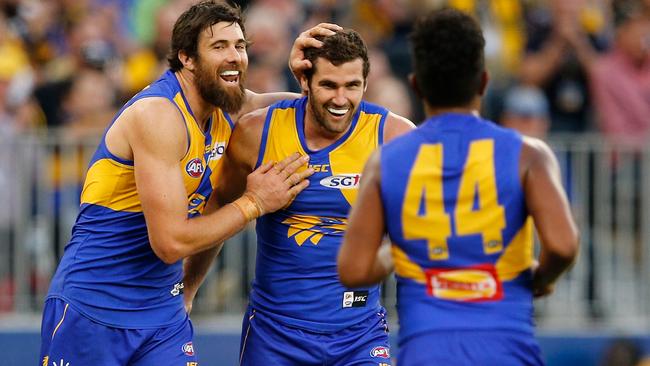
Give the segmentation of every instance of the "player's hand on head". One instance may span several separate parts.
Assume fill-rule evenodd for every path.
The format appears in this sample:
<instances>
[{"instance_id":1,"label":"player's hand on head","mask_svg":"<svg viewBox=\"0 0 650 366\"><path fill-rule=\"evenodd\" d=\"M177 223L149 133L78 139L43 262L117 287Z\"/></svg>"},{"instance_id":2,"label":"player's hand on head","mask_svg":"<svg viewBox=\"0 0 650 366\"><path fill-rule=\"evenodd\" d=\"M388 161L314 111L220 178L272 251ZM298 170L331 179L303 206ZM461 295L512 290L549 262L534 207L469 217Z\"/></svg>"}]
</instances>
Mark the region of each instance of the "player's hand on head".
<instances>
[{"instance_id":1,"label":"player's hand on head","mask_svg":"<svg viewBox=\"0 0 650 366\"><path fill-rule=\"evenodd\" d=\"M301 33L295 40L289 56L289 67L298 81L300 81L300 77L303 75L304 71L312 67L311 62L305 58L304 50L311 47L320 48L323 43L314 37L320 36L329 36L335 34L336 31L344 29L336 24L328 23L321 23Z\"/></svg>"},{"instance_id":2,"label":"player's hand on head","mask_svg":"<svg viewBox=\"0 0 650 366\"><path fill-rule=\"evenodd\" d=\"M309 160L309 156L303 156L298 153L294 153L280 162L276 163L267 163L259 167L247 177L246 193L253 196L261 210L261 214L272 212L287 206L295 197L299 193L307 187L310 182L306 179L314 173L312 168L300 170L301 167L305 167Z\"/></svg>"}]
</instances>

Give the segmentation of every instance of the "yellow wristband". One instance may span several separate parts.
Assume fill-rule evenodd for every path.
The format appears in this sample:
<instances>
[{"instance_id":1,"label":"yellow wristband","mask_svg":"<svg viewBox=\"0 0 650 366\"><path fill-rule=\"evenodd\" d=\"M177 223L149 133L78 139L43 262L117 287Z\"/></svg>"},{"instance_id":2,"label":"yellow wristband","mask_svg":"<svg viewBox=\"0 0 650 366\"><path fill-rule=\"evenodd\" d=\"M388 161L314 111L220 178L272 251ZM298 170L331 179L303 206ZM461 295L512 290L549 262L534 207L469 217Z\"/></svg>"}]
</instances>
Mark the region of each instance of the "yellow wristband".
<instances>
[{"instance_id":1,"label":"yellow wristband","mask_svg":"<svg viewBox=\"0 0 650 366\"><path fill-rule=\"evenodd\" d=\"M247 192L238 199L232 202L233 205L238 208L248 222L255 219L261 215L263 211L255 195L249 192Z\"/></svg>"}]
</instances>

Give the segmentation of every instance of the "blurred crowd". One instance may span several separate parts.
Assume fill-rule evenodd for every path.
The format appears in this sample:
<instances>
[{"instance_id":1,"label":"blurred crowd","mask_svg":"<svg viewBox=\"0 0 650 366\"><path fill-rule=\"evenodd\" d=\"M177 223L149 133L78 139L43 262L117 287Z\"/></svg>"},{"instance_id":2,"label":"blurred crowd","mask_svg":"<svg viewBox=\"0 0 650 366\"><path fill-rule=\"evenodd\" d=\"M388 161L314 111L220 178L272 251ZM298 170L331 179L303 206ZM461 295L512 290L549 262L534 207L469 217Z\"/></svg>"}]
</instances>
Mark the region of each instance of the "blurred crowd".
<instances>
[{"instance_id":1,"label":"blurred crowd","mask_svg":"<svg viewBox=\"0 0 650 366\"><path fill-rule=\"evenodd\" d=\"M295 35L319 21L335 22L358 30L367 42L372 56L367 99L385 106L418 122L422 115L406 82L410 67L407 37L415 17L430 8L452 6L476 15L483 25L487 41L486 55L492 78L483 113L487 117L541 138L548 133L598 131L613 139L626 141L638 148L645 144L650 126L650 65L647 61L650 48L650 0L641 0L252 0L238 2L246 10L248 35L253 43L249 51L250 63L247 86L257 92L298 89L286 66L288 52ZM0 5L0 136L33 129L61 128L68 137L81 138L96 134L106 126L118 106L157 77L166 67L165 59L175 18L194 0L1 0Z\"/></svg>"}]
</instances>

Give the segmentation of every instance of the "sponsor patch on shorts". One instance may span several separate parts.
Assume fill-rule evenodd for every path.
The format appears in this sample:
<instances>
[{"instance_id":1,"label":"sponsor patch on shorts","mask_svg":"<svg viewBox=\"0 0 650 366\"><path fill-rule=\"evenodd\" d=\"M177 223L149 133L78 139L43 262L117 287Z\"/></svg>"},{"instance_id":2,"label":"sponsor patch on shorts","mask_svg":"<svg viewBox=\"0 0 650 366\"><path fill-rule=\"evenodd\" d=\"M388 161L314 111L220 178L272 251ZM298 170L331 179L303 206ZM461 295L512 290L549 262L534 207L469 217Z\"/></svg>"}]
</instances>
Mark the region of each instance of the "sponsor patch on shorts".
<instances>
[{"instance_id":1,"label":"sponsor patch on shorts","mask_svg":"<svg viewBox=\"0 0 650 366\"><path fill-rule=\"evenodd\" d=\"M370 353L372 357L383 358L387 359L391 357L390 356L389 348L384 346L377 346L372 349Z\"/></svg>"},{"instance_id":2,"label":"sponsor patch on shorts","mask_svg":"<svg viewBox=\"0 0 650 366\"><path fill-rule=\"evenodd\" d=\"M182 350L186 356L194 356L195 353L194 352L193 344L191 341L184 344L183 343Z\"/></svg>"}]
</instances>

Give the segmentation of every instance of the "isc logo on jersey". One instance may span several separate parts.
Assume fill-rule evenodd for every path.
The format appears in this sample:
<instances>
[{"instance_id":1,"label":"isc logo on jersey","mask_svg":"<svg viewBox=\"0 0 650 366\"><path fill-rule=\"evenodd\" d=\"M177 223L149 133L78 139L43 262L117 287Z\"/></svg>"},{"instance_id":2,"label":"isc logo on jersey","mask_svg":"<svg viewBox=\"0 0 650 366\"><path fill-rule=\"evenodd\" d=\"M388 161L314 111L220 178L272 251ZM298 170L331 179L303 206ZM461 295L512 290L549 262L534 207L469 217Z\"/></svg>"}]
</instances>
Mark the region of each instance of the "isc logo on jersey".
<instances>
[{"instance_id":1,"label":"isc logo on jersey","mask_svg":"<svg viewBox=\"0 0 650 366\"><path fill-rule=\"evenodd\" d=\"M193 178L197 178L201 176L203 174L204 170L203 164L200 158L194 158L187 163L185 169L189 176Z\"/></svg>"},{"instance_id":2,"label":"isc logo on jersey","mask_svg":"<svg viewBox=\"0 0 650 366\"><path fill-rule=\"evenodd\" d=\"M324 178L318 183L323 186L328 188L339 189L357 189L360 181L361 174L338 174L340 175L335 175Z\"/></svg>"}]
</instances>

